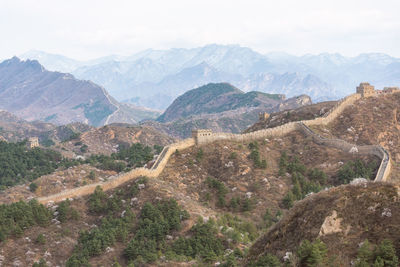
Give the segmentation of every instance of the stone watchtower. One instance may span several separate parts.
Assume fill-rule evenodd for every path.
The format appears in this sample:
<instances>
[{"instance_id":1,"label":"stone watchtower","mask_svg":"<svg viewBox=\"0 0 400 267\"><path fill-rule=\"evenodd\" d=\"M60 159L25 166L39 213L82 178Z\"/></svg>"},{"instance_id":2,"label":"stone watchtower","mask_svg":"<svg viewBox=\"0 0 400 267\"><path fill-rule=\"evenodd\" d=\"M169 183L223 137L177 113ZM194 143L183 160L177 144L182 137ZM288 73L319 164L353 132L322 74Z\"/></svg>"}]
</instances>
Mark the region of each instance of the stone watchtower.
<instances>
[{"instance_id":1,"label":"stone watchtower","mask_svg":"<svg viewBox=\"0 0 400 267\"><path fill-rule=\"evenodd\" d=\"M357 91L356 91L359 95L360 93L362 97L367 97L376 95L375 94L375 90L374 86L373 86L366 82L362 82L364 83L359 83L361 84L357 87Z\"/></svg>"},{"instance_id":2,"label":"stone watchtower","mask_svg":"<svg viewBox=\"0 0 400 267\"><path fill-rule=\"evenodd\" d=\"M197 145L198 144L201 143L201 139L207 137L211 137L212 135L212 130L210 129L198 129L196 130L192 130L192 137L195 141Z\"/></svg>"},{"instance_id":3,"label":"stone watchtower","mask_svg":"<svg viewBox=\"0 0 400 267\"><path fill-rule=\"evenodd\" d=\"M29 137L27 144L29 148L32 148L39 147L39 142L37 137L31 137L30 139Z\"/></svg>"},{"instance_id":4,"label":"stone watchtower","mask_svg":"<svg viewBox=\"0 0 400 267\"><path fill-rule=\"evenodd\" d=\"M266 112L262 112L260 113L259 114L259 121L266 121L270 116L270 114Z\"/></svg>"}]
</instances>

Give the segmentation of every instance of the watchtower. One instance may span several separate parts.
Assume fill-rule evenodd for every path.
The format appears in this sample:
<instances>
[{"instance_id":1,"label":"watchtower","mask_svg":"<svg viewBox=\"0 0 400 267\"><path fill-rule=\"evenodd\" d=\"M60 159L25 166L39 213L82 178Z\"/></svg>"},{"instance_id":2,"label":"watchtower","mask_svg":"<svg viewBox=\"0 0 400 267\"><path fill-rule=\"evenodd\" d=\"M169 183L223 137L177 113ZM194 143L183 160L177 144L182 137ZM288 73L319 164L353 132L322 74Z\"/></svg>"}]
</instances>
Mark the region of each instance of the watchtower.
<instances>
[{"instance_id":1,"label":"watchtower","mask_svg":"<svg viewBox=\"0 0 400 267\"><path fill-rule=\"evenodd\" d=\"M39 147L39 142L37 137L31 137L30 139L29 137L27 144L29 148L32 148Z\"/></svg>"},{"instance_id":2,"label":"watchtower","mask_svg":"<svg viewBox=\"0 0 400 267\"><path fill-rule=\"evenodd\" d=\"M259 114L259 121L266 121L270 116L270 114L266 112L262 112L260 113Z\"/></svg>"},{"instance_id":3,"label":"watchtower","mask_svg":"<svg viewBox=\"0 0 400 267\"><path fill-rule=\"evenodd\" d=\"M367 97L376 95L375 94L375 90L374 86L373 86L366 82L362 82L364 83L360 83L360 84L357 88L356 92L359 94L361 94L362 97Z\"/></svg>"},{"instance_id":4,"label":"watchtower","mask_svg":"<svg viewBox=\"0 0 400 267\"><path fill-rule=\"evenodd\" d=\"M197 144L201 143L201 139L204 138L213 136L212 135L212 130L210 129L198 129L196 130L192 130L192 136ZM200 139L200 143L199 141Z\"/></svg>"}]
</instances>

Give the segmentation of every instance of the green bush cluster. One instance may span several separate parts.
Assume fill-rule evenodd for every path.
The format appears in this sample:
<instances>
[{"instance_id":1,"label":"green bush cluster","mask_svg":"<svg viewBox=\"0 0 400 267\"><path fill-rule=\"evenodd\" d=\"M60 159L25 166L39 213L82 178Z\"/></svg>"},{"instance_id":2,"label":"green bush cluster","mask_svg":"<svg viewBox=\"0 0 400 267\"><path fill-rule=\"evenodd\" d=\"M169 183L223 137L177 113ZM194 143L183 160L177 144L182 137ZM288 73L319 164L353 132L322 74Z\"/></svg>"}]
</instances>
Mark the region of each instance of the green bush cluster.
<instances>
[{"instance_id":1,"label":"green bush cluster","mask_svg":"<svg viewBox=\"0 0 400 267\"><path fill-rule=\"evenodd\" d=\"M262 255L258 260L254 262L250 262L248 265L248 267L281 267L282 265L278 258L274 255L268 254L264 254L266 255Z\"/></svg>"},{"instance_id":2,"label":"green bush cluster","mask_svg":"<svg viewBox=\"0 0 400 267\"><path fill-rule=\"evenodd\" d=\"M0 241L4 241L10 236L16 236L18 237L22 235L25 229L36 225L43 226L47 226L51 219L51 212L47 208L40 204L35 200L31 200L29 203L21 201L15 203L9 204L4 204L0 205Z\"/></svg>"},{"instance_id":3,"label":"green bush cluster","mask_svg":"<svg viewBox=\"0 0 400 267\"><path fill-rule=\"evenodd\" d=\"M267 163L265 159L261 159L259 149L258 143L256 141L249 143L249 145L248 146L250 150L251 151L249 157L253 162L255 168L259 168L263 169L267 168Z\"/></svg>"},{"instance_id":4,"label":"green bush cluster","mask_svg":"<svg viewBox=\"0 0 400 267\"><path fill-rule=\"evenodd\" d=\"M377 267L395 267L399 266L399 260L396 254L396 251L391 241L385 238L380 244L376 246L372 244L367 240L365 240L360 248L359 248L356 261L355 263L355 267L366 267L370 266Z\"/></svg>"},{"instance_id":5,"label":"green bush cluster","mask_svg":"<svg viewBox=\"0 0 400 267\"><path fill-rule=\"evenodd\" d=\"M275 214L275 216L272 215L270 210L267 207L266 211L263 216L263 221L265 222L265 226L267 229L280 220L280 219L282 215L282 213L279 209Z\"/></svg>"},{"instance_id":6,"label":"green bush cluster","mask_svg":"<svg viewBox=\"0 0 400 267\"><path fill-rule=\"evenodd\" d=\"M376 170L377 166L377 162L373 161L368 164L363 161L359 159L356 159L356 160L348 162L341 167L337 174L340 183L345 184L349 183L352 179L356 178L360 178L373 179L374 177L374 171Z\"/></svg>"},{"instance_id":7,"label":"green bush cluster","mask_svg":"<svg viewBox=\"0 0 400 267\"><path fill-rule=\"evenodd\" d=\"M165 237L172 232L181 228L181 222L189 218L187 211L181 209L176 201L172 199L164 201L155 204L145 203L141 211L134 238L129 243L124 252L124 254L128 260L140 263L152 262L156 260L159 256L158 252L165 248Z\"/></svg>"},{"instance_id":8,"label":"green bush cluster","mask_svg":"<svg viewBox=\"0 0 400 267\"><path fill-rule=\"evenodd\" d=\"M256 226L250 222L243 220L236 216L229 214L224 214L219 217L217 223L222 227L220 231L226 238L230 239L235 243L249 243L255 240L258 236L258 232Z\"/></svg>"},{"instance_id":9,"label":"green bush cluster","mask_svg":"<svg viewBox=\"0 0 400 267\"><path fill-rule=\"evenodd\" d=\"M297 250L297 254L300 266L316 267L319 266L328 266L327 248L325 244L325 243L318 239L313 242L311 242L307 240L302 241L300 245Z\"/></svg>"},{"instance_id":10,"label":"green bush cluster","mask_svg":"<svg viewBox=\"0 0 400 267\"><path fill-rule=\"evenodd\" d=\"M71 220L76 220L79 218L79 214L78 211L71 207L71 205L69 199L67 199L67 200L60 202L56 210L58 213L57 217L60 222L65 222Z\"/></svg>"},{"instance_id":11,"label":"green bush cluster","mask_svg":"<svg viewBox=\"0 0 400 267\"><path fill-rule=\"evenodd\" d=\"M36 243L42 245L46 243L46 239L44 235L43 234L39 234L36 239L35 242Z\"/></svg>"},{"instance_id":12,"label":"green bush cluster","mask_svg":"<svg viewBox=\"0 0 400 267\"><path fill-rule=\"evenodd\" d=\"M307 240L303 240L294 253L294 255L287 260L283 265L278 258L274 255L267 253L263 255L256 260L253 261L248 264L249 267L269 267L292 266L317 267L324 266L332 266L330 260L327 255L327 248L325 243L318 239L313 242Z\"/></svg>"},{"instance_id":13,"label":"green bush cluster","mask_svg":"<svg viewBox=\"0 0 400 267\"><path fill-rule=\"evenodd\" d=\"M48 267L48 266L46 262L42 257L38 262L36 262L31 266L34 267Z\"/></svg>"},{"instance_id":14,"label":"green bush cluster","mask_svg":"<svg viewBox=\"0 0 400 267\"><path fill-rule=\"evenodd\" d=\"M119 172L133 168L142 167L148 162L153 159L154 151L158 152L163 147L156 146L152 149L151 147L143 145L139 143L135 143L130 146L125 148L121 148L117 153L113 153L111 156L103 155L93 155L86 161L96 167L100 169L107 170L111 170Z\"/></svg>"},{"instance_id":15,"label":"green bush cluster","mask_svg":"<svg viewBox=\"0 0 400 267\"><path fill-rule=\"evenodd\" d=\"M55 171L56 168L62 164L62 157L60 153L50 150L38 148L28 149L25 142L13 143L8 143L0 140L0 186L12 186L21 182L31 181L43 175L49 174Z\"/></svg>"},{"instance_id":16,"label":"green bush cluster","mask_svg":"<svg viewBox=\"0 0 400 267\"><path fill-rule=\"evenodd\" d=\"M127 235L131 232L134 219L134 214L128 210L123 217L117 218L110 216L103 218L99 227L96 227L88 231L81 232L78 239L78 243L75 247L72 256L67 260L66 265L68 267L79 267L90 266L89 261L90 257L97 256L104 252L106 248L112 246L116 241L124 242Z\"/></svg>"},{"instance_id":17,"label":"green bush cluster","mask_svg":"<svg viewBox=\"0 0 400 267\"><path fill-rule=\"evenodd\" d=\"M181 237L172 244L172 250L175 254L179 255L183 255L189 258L189 259L198 258L205 262L214 261L223 254L224 248L221 239L218 238L218 230L217 225L214 220L211 219L206 222L199 221L191 228L190 233L190 237Z\"/></svg>"},{"instance_id":18,"label":"green bush cluster","mask_svg":"<svg viewBox=\"0 0 400 267\"><path fill-rule=\"evenodd\" d=\"M229 203L226 207L235 212L244 212L253 210L255 206L254 200L250 199L246 197L241 197L236 196L232 197Z\"/></svg>"},{"instance_id":19,"label":"green bush cluster","mask_svg":"<svg viewBox=\"0 0 400 267\"><path fill-rule=\"evenodd\" d=\"M221 207L225 207L226 206L226 202L225 197L228 191L228 190L222 182L212 177L208 177L206 181L206 182L208 186L216 191L217 199L217 206Z\"/></svg>"},{"instance_id":20,"label":"green bush cluster","mask_svg":"<svg viewBox=\"0 0 400 267\"><path fill-rule=\"evenodd\" d=\"M289 158L286 153L287 152L282 152L281 157L279 163L279 176L287 173L291 174L291 177L293 186L291 190L284 196L283 200L283 204L285 208L291 208L294 202L294 201L303 199L306 195L312 192L316 193L320 191L323 186L327 184L327 175L321 170L317 168L307 169L307 167L303 164L300 161L296 156Z\"/></svg>"},{"instance_id":21,"label":"green bush cluster","mask_svg":"<svg viewBox=\"0 0 400 267\"><path fill-rule=\"evenodd\" d=\"M236 212L239 211L243 212L252 210L254 207L254 201L248 198L244 197L243 198L235 196L231 198L229 202L226 201L226 194L228 193L228 189L224 184L224 183L215 178L211 177L207 177L206 183L208 187L214 190L217 198L217 206L221 208L226 208ZM206 195L206 199L209 200L210 196L208 192Z\"/></svg>"},{"instance_id":22,"label":"green bush cluster","mask_svg":"<svg viewBox=\"0 0 400 267\"><path fill-rule=\"evenodd\" d=\"M119 172L123 172L121 171L127 170L127 166L126 162L122 161L119 161L110 156L104 155L91 155L87 160L88 163L93 166L99 169L105 170L109 170Z\"/></svg>"},{"instance_id":23,"label":"green bush cluster","mask_svg":"<svg viewBox=\"0 0 400 267\"><path fill-rule=\"evenodd\" d=\"M196 158L197 162L199 162L203 159L204 155L204 153L202 149L203 148L199 148L199 149L196 154Z\"/></svg>"},{"instance_id":24,"label":"green bush cluster","mask_svg":"<svg viewBox=\"0 0 400 267\"><path fill-rule=\"evenodd\" d=\"M148 181L146 177L141 177L136 180L136 182L129 187L124 188L124 190L119 190L114 193L112 197L108 197L106 193L102 189L100 186L96 186L94 193L89 196L88 203L88 208L90 213L97 214L114 214L122 210L123 206L123 199L135 197L139 191L138 184L144 184L146 185Z\"/></svg>"}]
</instances>

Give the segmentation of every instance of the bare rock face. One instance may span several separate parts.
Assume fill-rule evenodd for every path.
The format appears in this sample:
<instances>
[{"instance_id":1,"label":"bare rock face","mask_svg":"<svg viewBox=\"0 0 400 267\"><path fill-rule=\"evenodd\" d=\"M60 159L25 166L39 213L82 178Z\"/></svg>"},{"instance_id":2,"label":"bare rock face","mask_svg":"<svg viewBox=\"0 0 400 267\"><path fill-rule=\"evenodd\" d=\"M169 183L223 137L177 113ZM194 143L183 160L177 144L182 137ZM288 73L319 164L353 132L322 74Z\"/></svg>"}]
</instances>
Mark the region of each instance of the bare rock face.
<instances>
[{"instance_id":1,"label":"bare rock face","mask_svg":"<svg viewBox=\"0 0 400 267\"><path fill-rule=\"evenodd\" d=\"M327 216L321 226L320 233L319 231L319 236L322 236L331 234L335 233L339 233L343 231L343 227L342 225L343 219L338 217L337 211L335 210L333 210L331 215Z\"/></svg>"},{"instance_id":2,"label":"bare rock face","mask_svg":"<svg viewBox=\"0 0 400 267\"><path fill-rule=\"evenodd\" d=\"M97 126L116 121L132 123L139 121L140 116L135 117L132 113L134 109L127 105L121 105L106 92L105 89L89 81L85 81L79 80L70 74L48 71L35 60L30 60L22 61L16 57L0 62L0 108L4 109L28 121L40 120L57 124L67 124L71 122L81 122ZM140 111L146 118L149 114L143 111Z\"/></svg>"}]
</instances>

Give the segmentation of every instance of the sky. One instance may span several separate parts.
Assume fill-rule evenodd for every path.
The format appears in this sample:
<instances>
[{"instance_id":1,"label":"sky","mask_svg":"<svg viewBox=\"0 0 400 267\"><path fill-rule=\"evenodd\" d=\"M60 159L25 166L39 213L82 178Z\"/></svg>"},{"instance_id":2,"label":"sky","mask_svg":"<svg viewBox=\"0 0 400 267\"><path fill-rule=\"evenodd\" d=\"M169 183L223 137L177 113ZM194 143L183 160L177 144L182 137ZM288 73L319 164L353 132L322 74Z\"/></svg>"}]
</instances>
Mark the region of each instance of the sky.
<instances>
[{"instance_id":1,"label":"sky","mask_svg":"<svg viewBox=\"0 0 400 267\"><path fill-rule=\"evenodd\" d=\"M203 0L199 1L189 0L70 0L0 0L0 60L32 50L40 50L83 60L114 54L121 55L130 55L148 48L165 49L177 47L188 48L201 46L212 43L223 44L236 44L249 47L261 53L279 51L297 55L327 52L353 56L363 53L374 52L384 53L400 58L400 0L272 0Z\"/></svg>"}]
</instances>

